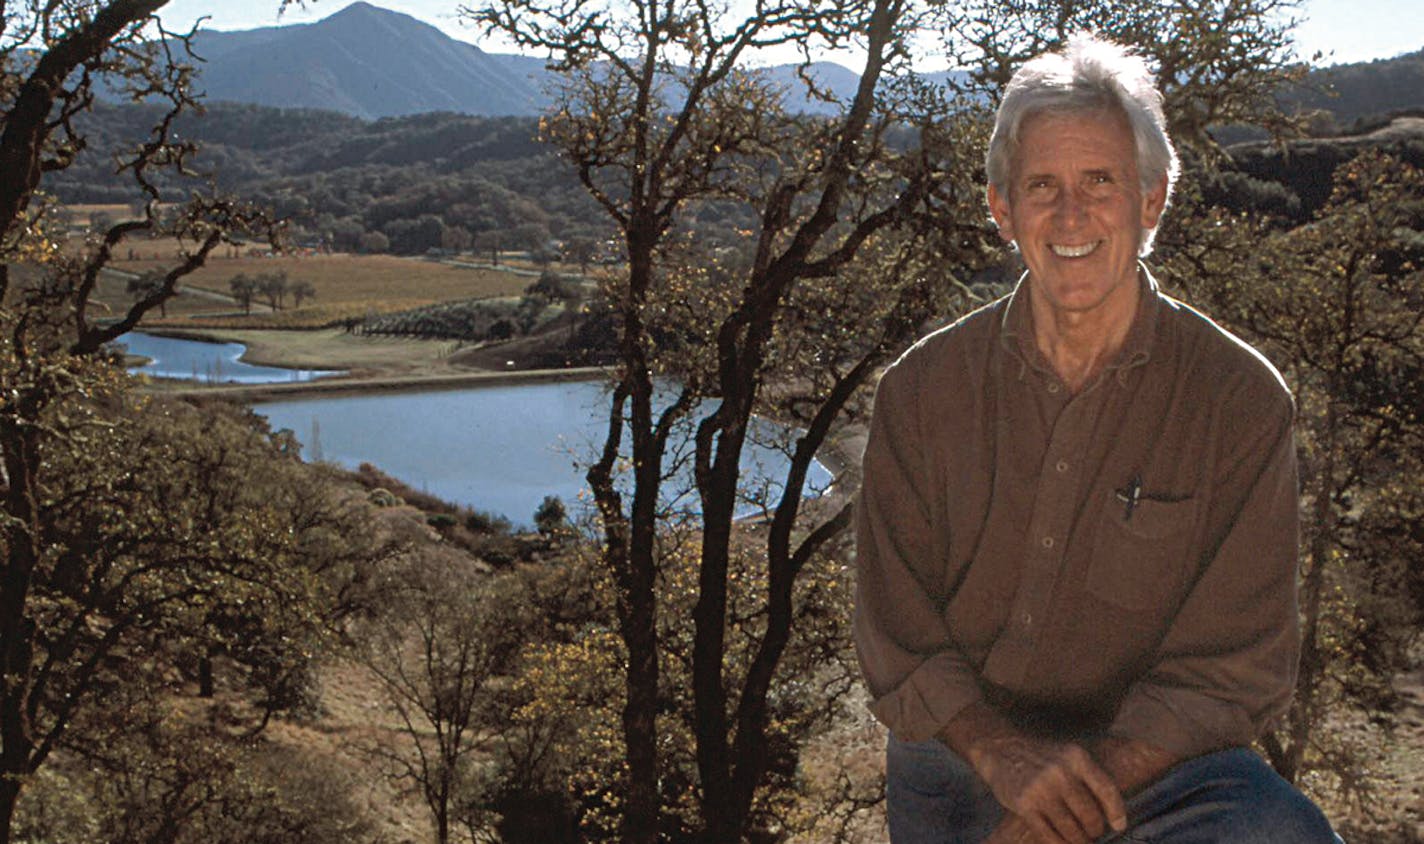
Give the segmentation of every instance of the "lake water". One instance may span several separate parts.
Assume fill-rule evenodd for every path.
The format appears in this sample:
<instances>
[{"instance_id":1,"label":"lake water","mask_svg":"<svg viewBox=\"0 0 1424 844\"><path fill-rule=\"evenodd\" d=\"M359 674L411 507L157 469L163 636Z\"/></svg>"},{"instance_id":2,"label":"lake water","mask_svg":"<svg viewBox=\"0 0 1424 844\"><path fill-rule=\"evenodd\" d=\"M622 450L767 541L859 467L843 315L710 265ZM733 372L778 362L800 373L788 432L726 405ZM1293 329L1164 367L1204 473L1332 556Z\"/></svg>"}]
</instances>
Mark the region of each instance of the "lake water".
<instances>
[{"instance_id":1,"label":"lake water","mask_svg":"<svg viewBox=\"0 0 1424 844\"><path fill-rule=\"evenodd\" d=\"M502 515L526 526L545 495L558 495L573 512L587 496L583 474L606 430L609 396L602 382L563 382L441 391L305 399L259 404L255 409L277 429L290 428L304 445L304 457L331 461L352 469L366 461L412 486L453 502ZM775 481L789 463L772 441L787 437L781 428L759 420L754 429L762 444L747 449L743 461L744 489L781 488ZM817 463L807 484L809 494L819 493L832 481L829 471ZM667 485L689 487L690 468ZM690 494L676 503L691 507L696 494ZM687 457L688 438L682 438L681 456ZM747 505L740 513L747 516L758 511Z\"/></svg>"},{"instance_id":2,"label":"lake water","mask_svg":"<svg viewBox=\"0 0 1424 844\"><path fill-rule=\"evenodd\" d=\"M530 525L533 513L546 495L558 495L574 513L586 496L583 475L606 431L609 395L602 382L561 382L451 390L300 399L262 404L256 408L276 429L289 428L303 444L306 459L330 461L354 469L365 461L409 485L458 504L503 515L517 524ZM120 338L130 352L154 359L150 365L133 370L157 376L209 382L265 383L309 380L334 373L252 366L237 361L245 347L154 336L135 332ZM776 446L788 433L779 427L756 419L752 435L761 442L744 450L744 490L780 490L778 479L789 462ZM668 464L685 467L667 486L690 490L689 436L682 436ZM819 493L831 482L830 471L815 463L807 484L809 494ZM696 496L691 493L673 503L691 508ZM758 512L749 504L740 511L743 516Z\"/></svg>"},{"instance_id":3,"label":"lake water","mask_svg":"<svg viewBox=\"0 0 1424 844\"><path fill-rule=\"evenodd\" d=\"M254 384L307 381L337 373L330 371L292 369L251 365L238 360L245 351L245 345L234 343L212 343L151 335L140 332L131 332L120 337L117 342L126 346L129 353L149 358L151 363L129 370L138 374L208 383L231 383Z\"/></svg>"}]
</instances>

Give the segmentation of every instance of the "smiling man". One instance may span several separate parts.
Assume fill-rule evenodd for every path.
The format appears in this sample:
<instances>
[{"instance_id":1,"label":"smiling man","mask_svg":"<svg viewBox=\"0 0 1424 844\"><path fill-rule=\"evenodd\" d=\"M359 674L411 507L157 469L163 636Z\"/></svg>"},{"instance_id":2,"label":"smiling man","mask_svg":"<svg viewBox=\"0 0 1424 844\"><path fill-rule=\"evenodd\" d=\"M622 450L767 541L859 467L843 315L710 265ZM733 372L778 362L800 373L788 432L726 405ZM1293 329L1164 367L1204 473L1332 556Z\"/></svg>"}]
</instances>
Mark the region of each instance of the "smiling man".
<instances>
[{"instance_id":1,"label":"smiling man","mask_svg":"<svg viewBox=\"0 0 1424 844\"><path fill-rule=\"evenodd\" d=\"M1296 595L1297 492L1292 399L1275 369L1260 355L1202 315L1163 295L1143 264L1179 167L1146 63L1110 43L1084 36L1023 66L1006 89L988 154L989 208L1004 238L1016 244L1028 269L1011 295L924 339L887 371L879 387L857 514L856 642L876 714L890 729L886 793L894 842L1338 842L1321 812L1247 748L1289 705L1298 654Z\"/></svg>"}]
</instances>

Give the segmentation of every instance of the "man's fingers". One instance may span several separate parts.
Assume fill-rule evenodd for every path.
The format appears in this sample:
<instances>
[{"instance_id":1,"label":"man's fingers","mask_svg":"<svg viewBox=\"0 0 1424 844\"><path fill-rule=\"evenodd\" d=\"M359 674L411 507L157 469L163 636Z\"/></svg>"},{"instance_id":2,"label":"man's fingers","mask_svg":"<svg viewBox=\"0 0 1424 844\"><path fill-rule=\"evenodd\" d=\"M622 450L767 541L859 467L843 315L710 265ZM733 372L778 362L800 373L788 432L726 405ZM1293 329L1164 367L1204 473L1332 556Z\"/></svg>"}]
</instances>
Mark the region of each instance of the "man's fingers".
<instances>
[{"instance_id":1,"label":"man's fingers","mask_svg":"<svg viewBox=\"0 0 1424 844\"><path fill-rule=\"evenodd\" d=\"M1075 766L1084 785L1089 789L1100 808L1101 814L1113 831L1122 832L1127 828L1125 803L1121 792L1108 774L1085 751L1080 754L1075 754ZM1100 830L1093 835L1099 836L1104 832Z\"/></svg>"},{"instance_id":2,"label":"man's fingers","mask_svg":"<svg viewBox=\"0 0 1424 844\"><path fill-rule=\"evenodd\" d=\"M1033 815L1023 818L1033 832L1035 844L1067 844L1068 840L1062 837L1043 815Z\"/></svg>"},{"instance_id":3,"label":"man's fingers","mask_svg":"<svg viewBox=\"0 0 1424 844\"><path fill-rule=\"evenodd\" d=\"M1080 784L1076 783L1065 792L1063 798L1064 812L1070 815L1075 830L1080 830L1084 841L1095 840L1107 831L1107 819L1103 809L1099 804L1093 792ZM1063 834L1070 841L1077 840L1072 836ZM1062 825L1054 824L1063 833Z\"/></svg>"}]
</instances>

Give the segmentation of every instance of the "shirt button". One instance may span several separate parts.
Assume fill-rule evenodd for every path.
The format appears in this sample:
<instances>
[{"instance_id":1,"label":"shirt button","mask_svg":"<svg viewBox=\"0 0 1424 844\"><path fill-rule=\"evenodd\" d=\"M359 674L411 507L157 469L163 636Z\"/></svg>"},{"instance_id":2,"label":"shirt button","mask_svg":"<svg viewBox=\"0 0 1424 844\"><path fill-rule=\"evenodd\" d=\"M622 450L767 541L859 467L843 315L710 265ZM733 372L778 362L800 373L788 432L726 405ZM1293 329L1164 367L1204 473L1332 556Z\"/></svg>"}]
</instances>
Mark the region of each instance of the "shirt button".
<instances>
[{"instance_id":1,"label":"shirt button","mask_svg":"<svg viewBox=\"0 0 1424 844\"><path fill-rule=\"evenodd\" d=\"M1051 536L1049 537L1043 537L1041 541L1042 547L1046 549L1051 549L1054 544L1054 540Z\"/></svg>"},{"instance_id":2,"label":"shirt button","mask_svg":"<svg viewBox=\"0 0 1424 844\"><path fill-rule=\"evenodd\" d=\"M1057 394L1061 389L1059 383L1050 383L1047 388L1047 391L1051 394Z\"/></svg>"},{"instance_id":3,"label":"shirt button","mask_svg":"<svg viewBox=\"0 0 1424 844\"><path fill-rule=\"evenodd\" d=\"M1057 462L1055 469L1060 473L1064 473L1068 471L1069 467L1069 463L1065 460L1061 460Z\"/></svg>"},{"instance_id":4,"label":"shirt button","mask_svg":"<svg viewBox=\"0 0 1424 844\"><path fill-rule=\"evenodd\" d=\"M1022 617L1022 622L1025 627L1032 626L1033 618L1031 613L1025 612Z\"/></svg>"}]
</instances>

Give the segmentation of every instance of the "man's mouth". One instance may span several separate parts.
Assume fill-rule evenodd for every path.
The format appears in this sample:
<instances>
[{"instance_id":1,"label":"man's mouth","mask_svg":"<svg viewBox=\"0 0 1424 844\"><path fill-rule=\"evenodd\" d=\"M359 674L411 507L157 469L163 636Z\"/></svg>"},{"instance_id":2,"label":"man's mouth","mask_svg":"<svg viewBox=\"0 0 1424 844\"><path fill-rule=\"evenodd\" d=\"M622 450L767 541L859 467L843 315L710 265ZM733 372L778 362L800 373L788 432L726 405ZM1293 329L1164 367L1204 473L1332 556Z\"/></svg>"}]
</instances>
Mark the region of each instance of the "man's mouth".
<instances>
[{"instance_id":1,"label":"man's mouth","mask_svg":"<svg viewBox=\"0 0 1424 844\"><path fill-rule=\"evenodd\" d=\"M1086 256L1092 253L1103 241L1099 240L1079 245L1052 244L1051 248L1054 254L1060 257L1069 258L1077 258Z\"/></svg>"}]
</instances>

